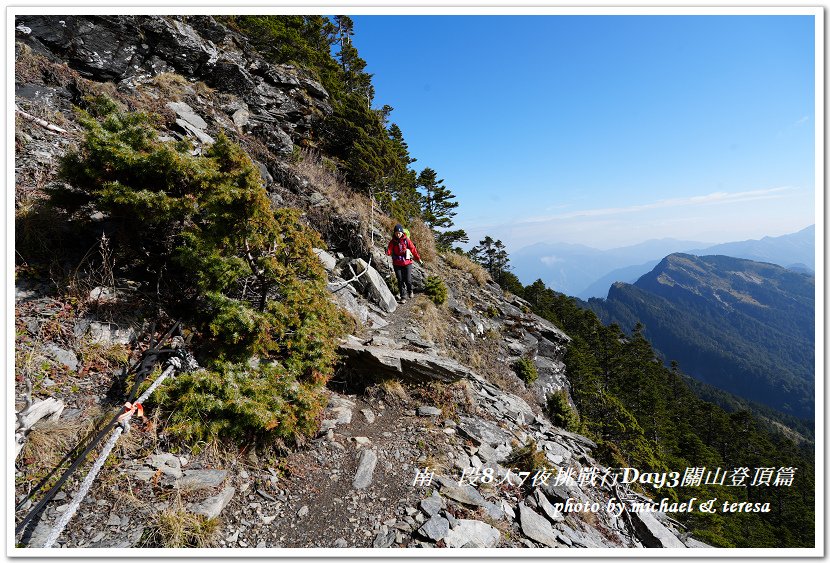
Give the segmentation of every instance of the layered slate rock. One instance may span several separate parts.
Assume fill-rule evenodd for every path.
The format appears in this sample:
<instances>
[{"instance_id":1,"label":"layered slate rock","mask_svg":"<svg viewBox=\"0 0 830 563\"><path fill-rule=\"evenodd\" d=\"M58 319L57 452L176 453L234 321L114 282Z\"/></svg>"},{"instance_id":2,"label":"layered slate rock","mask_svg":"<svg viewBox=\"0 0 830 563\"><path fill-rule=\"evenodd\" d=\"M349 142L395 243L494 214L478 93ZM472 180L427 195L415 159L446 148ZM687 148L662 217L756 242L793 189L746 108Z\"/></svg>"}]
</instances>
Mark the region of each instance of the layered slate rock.
<instances>
[{"instance_id":1,"label":"layered slate rock","mask_svg":"<svg viewBox=\"0 0 830 563\"><path fill-rule=\"evenodd\" d=\"M395 311L397 307L397 302L394 296L377 270L362 259L355 259L348 263L357 278L354 282L368 298L379 306L385 311L390 313Z\"/></svg>"},{"instance_id":2,"label":"layered slate rock","mask_svg":"<svg viewBox=\"0 0 830 563\"><path fill-rule=\"evenodd\" d=\"M359 455L358 460L358 467L352 485L354 489L366 489L372 482L374 470L378 460L377 454L372 450L362 450Z\"/></svg>"},{"instance_id":3,"label":"layered slate rock","mask_svg":"<svg viewBox=\"0 0 830 563\"><path fill-rule=\"evenodd\" d=\"M545 518L537 513L525 504L520 502L519 507L519 515L522 531L526 536L538 542L550 547L558 547L557 535L549 521Z\"/></svg>"},{"instance_id":4,"label":"layered slate rock","mask_svg":"<svg viewBox=\"0 0 830 563\"><path fill-rule=\"evenodd\" d=\"M656 519L651 513L645 512L632 512L631 514L633 523L640 539L646 547L659 548L665 547L670 548L686 548L686 545L679 539L667 528Z\"/></svg>"},{"instance_id":5,"label":"layered slate rock","mask_svg":"<svg viewBox=\"0 0 830 563\"><path fill-rule=\"evenodd\" d=\"M365 346L356 338L350 337L340 343L339 351L345 358L347 363L350 368L383 377L401 377L416 381L427 381L434 380L446 383L456 382L471 373L469 369L451 359L423 353L375 346Z\"/></svg>"},{"instance_id":6,"label":"layered slate rock","mask_svg":"<svg viewBox=\"0 0 830 563\"><path fill-rule=\"evenodd\" d=\"M454 527L452 528L444 539L446 546L453 548L465 547L474 548L487 548L496 546L501 538L501 534L497 529L490 525L480 521L468 519L458 519Z\"/></svg>"}]
</instances>

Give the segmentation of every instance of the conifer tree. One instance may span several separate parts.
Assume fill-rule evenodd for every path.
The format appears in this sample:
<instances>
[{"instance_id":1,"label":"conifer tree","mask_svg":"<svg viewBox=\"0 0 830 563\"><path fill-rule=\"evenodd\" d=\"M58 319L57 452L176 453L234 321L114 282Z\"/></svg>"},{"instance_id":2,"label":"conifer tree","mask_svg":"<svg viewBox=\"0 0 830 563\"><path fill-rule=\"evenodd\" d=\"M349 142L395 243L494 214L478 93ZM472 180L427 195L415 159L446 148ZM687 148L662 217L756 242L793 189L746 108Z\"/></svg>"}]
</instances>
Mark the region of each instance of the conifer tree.
<instances>
[{"instance_id":1,"label":"conifer tree","mask_svg":"<svg viewBox=\"0 0 830 563\"><path fill-rule=\"evenodd\" d=\"M478 243L470 252L470 257L475 261L482 265L490 274L495 282L500 284L503 277L503 273L509 270L509 258L504 245L501 240L494 240L491 236L487 236Z\"/></svg>"},{"instance_id":2,"label":"conifer tree","mask_svg":"<svg viewBox=\"0 0 830 563\"><path fill-rule=\"evenodd\" d=\"M441 250L449 250L455 242L468 242L467 234L463 229L447 230L454 225L452 218L456 215L455 209L460 205L455 201L456 196L443 184L443 179L438 179L436 171L427 167L418 175L417 184L423 191L421 198L422 204L422 213L424 221L433 231L436 237L436 243Z\"/></svg>"}]
</instances>

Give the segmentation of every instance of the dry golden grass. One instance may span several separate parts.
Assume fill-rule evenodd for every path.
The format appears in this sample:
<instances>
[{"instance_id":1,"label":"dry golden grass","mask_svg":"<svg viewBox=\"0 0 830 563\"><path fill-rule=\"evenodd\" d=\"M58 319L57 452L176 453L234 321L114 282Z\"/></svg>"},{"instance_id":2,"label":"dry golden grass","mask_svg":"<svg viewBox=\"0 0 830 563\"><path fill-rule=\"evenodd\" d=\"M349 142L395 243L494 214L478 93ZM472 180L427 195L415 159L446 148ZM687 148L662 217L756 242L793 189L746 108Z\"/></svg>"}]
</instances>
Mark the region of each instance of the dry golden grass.
<instances>
[{"instance_id":1,"label":"dry golden grass","mask_svg":"<svg viewBox=\"0 0 830 563\"><path fill-rule=\"evenodd\" d=\"M491 280L489 273L479 264L464 255L453 252L449 252L442 255L444 259L451 267L462 271L471 274L473 278L480 287L486 284Z\"/></svg>"},{"instance_id":2,"label":"dry golden grass","mask_svg":"<svg viewBox=\"0 0 830 563\"><path fill-rule=\"evenodd\" d=\"M415 245L421 258L427 262L434 262L436 258L437 254L435 243L434 235L427 225L419 219L413 219L409 226L411 238Z\"/></svg>"},{"instance_id":3,"label":"dry golden grass","mask_svg":"<svg viewBox=\"0 0 830 563\"><path fill-rule=\"evenodd\" d=\"M445 454L428 454L423 462L419 462L423 469L428 469L438 475L446 475L449 473L453 466L445 456Z\"/></svg>"},{"instance_id":4,"label":"dry golden grass","mask_svg":"<svg viewBox=\"0 0 830 563\"><path fill-rule=\"evenodd\" d=\"M30 474L37 474L43 471L48 471L55 467L60 460L75 444L84 428L82 423L75 421L57 420L59 421L42 421L33 426L31 430L27 435L25 444L21 452L21 456L26 466L26 472Z\"/></svg>"},{"instance_id":5,"label":"dry golden grass","mask_svg":"<svg viewBox=\"0 0 830 563\"><path fill-rule=\"evenodd\" d=\"M190 547L203 548L215 546L219 537L220 521L216 518L208 518L188 512L185 508L180 496L176 496L169 507L156 514L149 526L149 531L144 542L145 547L182 548Z\"/></svg>"},{"instance_id":6,"label":"dry golden grass","mask_svg":"<svg viewBox=\"0 0 830 563\"><path fill-rule=\"evenodd\" d=\"M150 83L158 89L161 96L175 101L179 101L189 88L189 83L186 78L178 74L170 72L166 72L157 75L151 79Z\"/></svg>"},{"instance_id":7,"label":"dry golden grass","mask_svg":"<svg viewBox=\"0 0 830 563\"><path fill-rule=\"evenodd\" d=\"M89 338L83 338L80 344L80 353L84 369L89 370L103 372L124 366L129 362L130 356L129 348L124 344L112 343L114 344L107 344L97 341L93 341Z\"/></svg>"},{"instance_id":8,"label":"dry golden grass","mask_svg":"<svg viewBox=\"0 0 830 563\"><path fill-rule=\"evenodd\" d=\"M345 178L338 170L334 163L319 152L306 149L301 149L299 161L290 164L294 171L307 180L318 191L333 203L338 212L345 213L351 212L357 214L363 223L367 225L371 210L371 202L368 196L353 191L346 182ZM379 210L375 207L376 220L381 220Z\"/></svg>"},{"instance_id":9,"label":"dry golden grass","mask_svg":"<svg viewBox=\"0 0 830 563\"><path fill-rule=\"evenodd\" d=\"M409 397L408 393L399 380L393 379L384 379L380 384L381 389L387 397L392 397L404 401L408 401Z\"/></svg>"},{"instance_id":10,"label":"dry golden grass","mask_svg":"<svg viewBox=\"0 0 830 563\"><path fill-rule=\"evenodd\" d=\"M412 301L410 309L410 318L415 321L421 329L422 336L436 343L444 343L447 336L447 328L451 320L447 318L442 313L442 309L424 295L417 295Z\"/></svg>"}]
</instances>

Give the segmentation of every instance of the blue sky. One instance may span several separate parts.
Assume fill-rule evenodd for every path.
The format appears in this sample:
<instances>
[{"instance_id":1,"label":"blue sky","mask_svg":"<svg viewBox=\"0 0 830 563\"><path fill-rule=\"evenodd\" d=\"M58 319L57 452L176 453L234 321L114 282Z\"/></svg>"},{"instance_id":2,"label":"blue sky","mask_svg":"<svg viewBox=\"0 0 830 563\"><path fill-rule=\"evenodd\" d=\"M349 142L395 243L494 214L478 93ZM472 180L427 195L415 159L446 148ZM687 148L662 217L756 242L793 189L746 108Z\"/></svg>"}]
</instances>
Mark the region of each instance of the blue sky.
<instances>
[{"instance_id":1,"label":"blue sky","mask_svg":"<svg viewBox=\"0 0 830 563\"><path fill-rule=\"evenodd\" d=\"M374 76L375 106L393 105L391 120L401 126L417 168L433 167L461 202L455 224L466 229L474 243L487 234L504 241L511 251L540 241L580 243L605 249L666 237L719 243L794 232L815 222L814 24L808 16L386 16L355 16L355 44Z\"/></svg>"}]
</instances>

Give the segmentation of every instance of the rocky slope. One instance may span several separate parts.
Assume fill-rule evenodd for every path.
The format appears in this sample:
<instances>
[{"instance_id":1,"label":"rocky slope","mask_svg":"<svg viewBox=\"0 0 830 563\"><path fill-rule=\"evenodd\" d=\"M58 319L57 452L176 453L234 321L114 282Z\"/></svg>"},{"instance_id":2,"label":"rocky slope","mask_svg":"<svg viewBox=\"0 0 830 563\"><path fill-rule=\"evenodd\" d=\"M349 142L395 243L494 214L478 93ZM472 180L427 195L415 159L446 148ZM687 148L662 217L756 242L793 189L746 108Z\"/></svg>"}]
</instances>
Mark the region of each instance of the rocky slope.
<instances>
[{"instance_id":1,"label":"rocky slope","mask_svg":"<svg viewBox=\"0 0 830 563\"><path fill-rule=\"evenodd\" d=\"M323 175L285 159L298 141L308 142L315 121L331 111L324 88L296 68L268 64L247 47L245 39L208 17L20 17L16 23L16 207L25 208L54 180L55 165L80 132L71 108L89 93L108 92L133 109L161 113L169 137L191 139L197 151L223 131L245 147L256 160L274 204L300 207L329 245L317 253L329 273L331 297L356 319L355 332L341 342L342 365L330 385L329 404L317 437L284 458L259 458L256 452L210 448L181 451L165 439L159 420L133 425L73 519L56 544L61 547L129 547L166 545L164 512L180 508L215 519L210 530L204 529L205 545L223 547L701 547L662 512L607 512L608 502L629 503L646 499L627 487L601 481L607 469L594 459L592 441L552 425L541 410L549 393L569 388L562 358L569 339L559 328L528 312L528 304L440 257L429 263L429 273L443 278L451 294L446 305L438 307L422 295L398 306L384 281L391 269L382 251L387 227L369 215L368 227ZM16 297L17 409L24 408L24 399L60 399L63 407L27 432L17 466L17 501L102 412L115 412L124 400L117 367L147 347L150 320L157 317L145 288L111 277L70 299L49 284L29 279L23 267L18 274ZM74 475L44 511L16 538L22 546L38 548L77 490L83 473ZM541 377L529 387L509 367L518 357L532 357ZM426 272L416 267L416 291L422 290ZM33 504L28 500L16 515L20 519ZM544 467L548 479L530 478Z\"/></svg>"}]
</instances>

